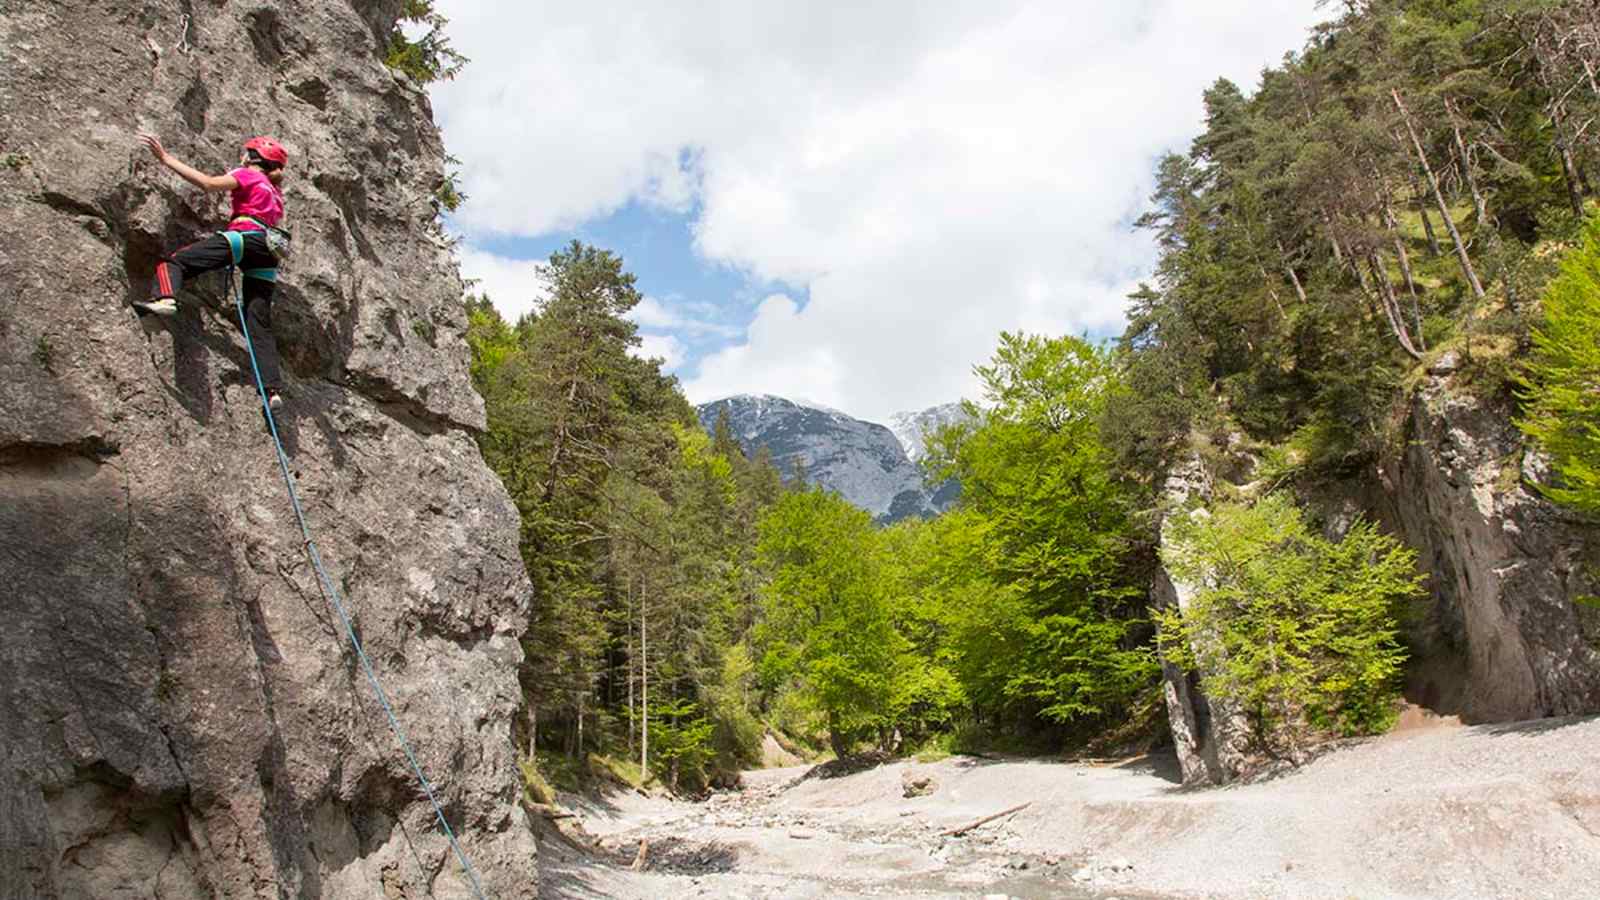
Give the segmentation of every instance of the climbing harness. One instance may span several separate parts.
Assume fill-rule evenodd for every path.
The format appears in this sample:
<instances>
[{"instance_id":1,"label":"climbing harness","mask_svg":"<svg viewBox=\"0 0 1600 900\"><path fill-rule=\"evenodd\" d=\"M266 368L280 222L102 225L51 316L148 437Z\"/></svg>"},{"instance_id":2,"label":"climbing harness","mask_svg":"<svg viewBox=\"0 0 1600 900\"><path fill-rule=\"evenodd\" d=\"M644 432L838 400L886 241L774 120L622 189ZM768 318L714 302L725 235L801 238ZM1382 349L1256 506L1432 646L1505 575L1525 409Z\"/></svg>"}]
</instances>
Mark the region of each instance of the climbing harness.
<instances>
[{"instance_id":1,"label":"climbing harness","mask_svg":"<svg viewBox=\"0 0 1600 900\"><path fill-rule=\"evenodd\" d=\"M234 218L230 224L245 222L251 223L259 227L264 233L268 247L275 257L281 259L289 255L292 249L292 236L288 230L268 225L253 216L242 215Z\"/></svg>"},{"instance_id":2,"label":"climbing harness","mask_svg":"<svg viewBox=\"0 0 1600 900\"><path fill-rule=\"evenodd\" d=\"M271 434L290 501L301 531L305 548L316 571L324 594L338 614L351 645L401 747L413 772L421 785L454 852L469 877L475 896L481 900L487 900L475 871L449 824L429 782L419 764L359 639L337 589L325 570L302 509L250 338L243 295L231 271L238 267L243 253L243 237L236 232L223 232L229 242L234 261L229 273L229 282L234 291L237 312L263 411ZM276 280L276 269L241 270L242 276Z\"/></svg>"}]
</instances>

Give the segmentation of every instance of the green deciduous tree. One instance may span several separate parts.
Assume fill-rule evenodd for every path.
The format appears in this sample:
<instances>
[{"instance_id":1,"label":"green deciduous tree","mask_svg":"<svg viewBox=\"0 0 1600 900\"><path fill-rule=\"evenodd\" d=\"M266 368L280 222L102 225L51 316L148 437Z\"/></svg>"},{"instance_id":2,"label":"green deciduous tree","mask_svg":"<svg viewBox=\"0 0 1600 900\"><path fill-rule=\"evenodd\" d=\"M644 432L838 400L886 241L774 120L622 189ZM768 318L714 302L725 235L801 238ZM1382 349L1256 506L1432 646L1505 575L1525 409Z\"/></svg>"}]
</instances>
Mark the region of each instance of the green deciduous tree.
<instances>
[{"instance_id":1,"label":"green deciduous tree","mask_svg":"<svg viewBox=\"0 0 1600 900\"><path fill-rule=\"evenodd\" d=\"M989 364L975 369L984 386L984 404L968 404L972 422L936 433L929 460L935 479L958 478L963 488L960 514L943 527L946 548L965 558L966 583L956 580L949 587L968 601L953 606L950 626L955 636L952 663L971 698L991 705L990 713L1040 717L1057 722L1109 720L1155 680L1155 661L1139 637L1143 590L1129 491L1117 478L1099 431L1117 377L1107 352L1075 337L1050 338L1006 333Z\"/></svg>"},{"instance_id":2,"label":"green deciduous tree","mask_svg":"<svg viewBox=\"0 0 1600 900\"><path fill-rule=\"evenodd\" d=\"M772 577L765 591L764 620L756 631L764 679L770 684L796 683L805 702L822 715L833 751L842 757L863 738L876 737L884 744L893 725L897 665L909 649L906 640L894 629L886 596L883 561L870 515L820 487L786 496L762 519L760 530L759 552Z\"/></svg>"},{"instance_id":3,"label":"green deciduous tree","mask_svg":"<svg viewBox=\"0 0 1600 900\"><path fill-rule=\"evenodd\" d=\"M1399 641L1397 612L1421 593L1414 552L1362 521L1336 543L1312 532L1288 496L1273 493L1254 504L1221 504L1208 511L1175 514L1168 523L1170 541L1162 556L1174 579L1199 588L1185 609L1159 611L1163 653L1170 659L1199 672L1208 694L1235 703L1248 718L1263 751L1295 759L1317 735L1332 732L1347 735L1379 732L1391 723L1398 701L1398 678L1405 655Z\"/></svg>"}]
</instances>

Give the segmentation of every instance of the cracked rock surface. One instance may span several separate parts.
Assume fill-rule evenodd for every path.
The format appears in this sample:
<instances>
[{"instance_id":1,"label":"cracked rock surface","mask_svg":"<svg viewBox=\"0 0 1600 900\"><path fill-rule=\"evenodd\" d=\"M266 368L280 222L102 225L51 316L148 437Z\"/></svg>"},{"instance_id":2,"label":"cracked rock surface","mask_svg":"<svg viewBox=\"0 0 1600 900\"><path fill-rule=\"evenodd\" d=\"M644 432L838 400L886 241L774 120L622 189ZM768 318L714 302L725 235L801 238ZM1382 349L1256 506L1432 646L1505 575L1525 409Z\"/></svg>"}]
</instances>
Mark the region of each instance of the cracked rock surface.
<instances>
[{"instance_id":1,"label":"cracked rock surface","mask_svg":"<svg viewBox=\"0 0 1600 900\"><path fill-rule=\"evenodd\" d=\"M1549 502L1538 488L1552 479L1547 460L1526 444L1515 423L1517 413L1506 396L1484 397L1456 378L1454 358L1446 356L1421 379L1409 399L1402 442L1388 457L1337 478L1301 485L1302 501L1331 538L1341 536L1361 516L1415 548L1428 599L1403 616L1408 654L1405 697L1414 707L1472 725L1600 713L1600 610L1583 601L1600 591L1600 533L1593 522ZM1247 723L1238 710L1205 694L1200 675L1164 661L1164 686L1174 741L1186 783L1225 783L1262 765L1252 756ZM1168 474L1166 501L1176 509L1192 496L1211 500L1215 480L1227 480L1193 457ZM1185 607L1197 588L1158 571L1151 596L1156 605ZM1234 463L1233 482L1254 476L1254 459Z\"/></svg>"},{"instance_id":2,"label":"cracked rock surface","mask_svg":"<svg viewBox=\"0 0 1600 900\"><path fill-rule=\"evenodd\" d=\"M297 250L284 264L274 315L290 395L279 424L313 534L420 761L492 897L532 897L536 862L509 736L530 590L517 552L517 513L471 440L484 412L468 378L460 278L432 219L444 153L424 94L379 63L380 42L399 10L396 0L100 4L0 2L0 405L0 897L465 897L470 891L315 578L297 530L219 274L195 279L174 320L139 320L127 304L144 291L159 252L219 227L227 199L202 194L159 167L134 141L139 130L157 132L175 155L210 173L230 168L245 137L277 135L293 155L285 192Z\"/></svg>"}]
</instances>

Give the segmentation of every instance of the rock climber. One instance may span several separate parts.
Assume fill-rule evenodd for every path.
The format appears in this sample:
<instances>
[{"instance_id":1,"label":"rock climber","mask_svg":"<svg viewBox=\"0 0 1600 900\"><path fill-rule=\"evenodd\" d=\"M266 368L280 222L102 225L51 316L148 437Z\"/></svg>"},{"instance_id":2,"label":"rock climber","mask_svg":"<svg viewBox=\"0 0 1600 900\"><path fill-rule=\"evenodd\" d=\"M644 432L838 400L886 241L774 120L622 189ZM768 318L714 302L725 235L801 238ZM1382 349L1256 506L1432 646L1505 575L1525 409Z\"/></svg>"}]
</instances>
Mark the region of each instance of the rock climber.
<instances>
[{"instance_id":1,"label":"rock climber","mask_svg":"<svg viewBox=\"0 0 1600 900\"><path fill-rule=\"evenodd\" d=\"M207 175L168 153L157 136L142 133L140 140L161 164L206 192L230 191L232 210L228 228L170 252L157 264L151 298L133 302L140 314L173 315L178 311L176 296L187 277L231 266L240 268L243 275L243 295L249 337L271 410L282 405L280 361L271 325L271 310L278 257L287 251L288 234L278 228L285 210L280 185L288 159L287 151L273 138L257 135L244 143L238 167L222 175Z\"/></svg>"}]
</instances>

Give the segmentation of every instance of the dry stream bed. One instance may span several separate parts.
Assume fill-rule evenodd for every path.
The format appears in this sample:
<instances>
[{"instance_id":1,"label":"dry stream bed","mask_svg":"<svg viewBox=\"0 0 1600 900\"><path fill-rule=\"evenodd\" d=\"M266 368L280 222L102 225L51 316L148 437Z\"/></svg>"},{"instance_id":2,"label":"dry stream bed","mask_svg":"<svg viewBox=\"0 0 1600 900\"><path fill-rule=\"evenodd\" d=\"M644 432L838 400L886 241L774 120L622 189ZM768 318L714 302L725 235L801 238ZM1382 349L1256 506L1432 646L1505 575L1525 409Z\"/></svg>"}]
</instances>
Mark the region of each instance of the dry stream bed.
<instances>
[{"instance_id":1,"label":"dry stream bed","mask_svg":"<svg viewBox=\"0 0 1600 900\"><path fill-rule=\"evenodd\" d=\"M1123 898L1559 898L1600 897L1600 718L1401 732L1324 756L1301 770L1269 781L1218 789L1186 790L1174 783L1171 761L1150 757L1110 765L958 757L931 764L897 762L834 778L805 777L806 767L746 772L743 788L696 804L622 791L599 798L563 798L571 817L549 822L541 846L542 897L559 898L745 897L750 898ZM1023 807L956 837L943 833L1017 806ZM907 797L907 784L926 779L928 793Z\"/></svg>"}]
</instances>

